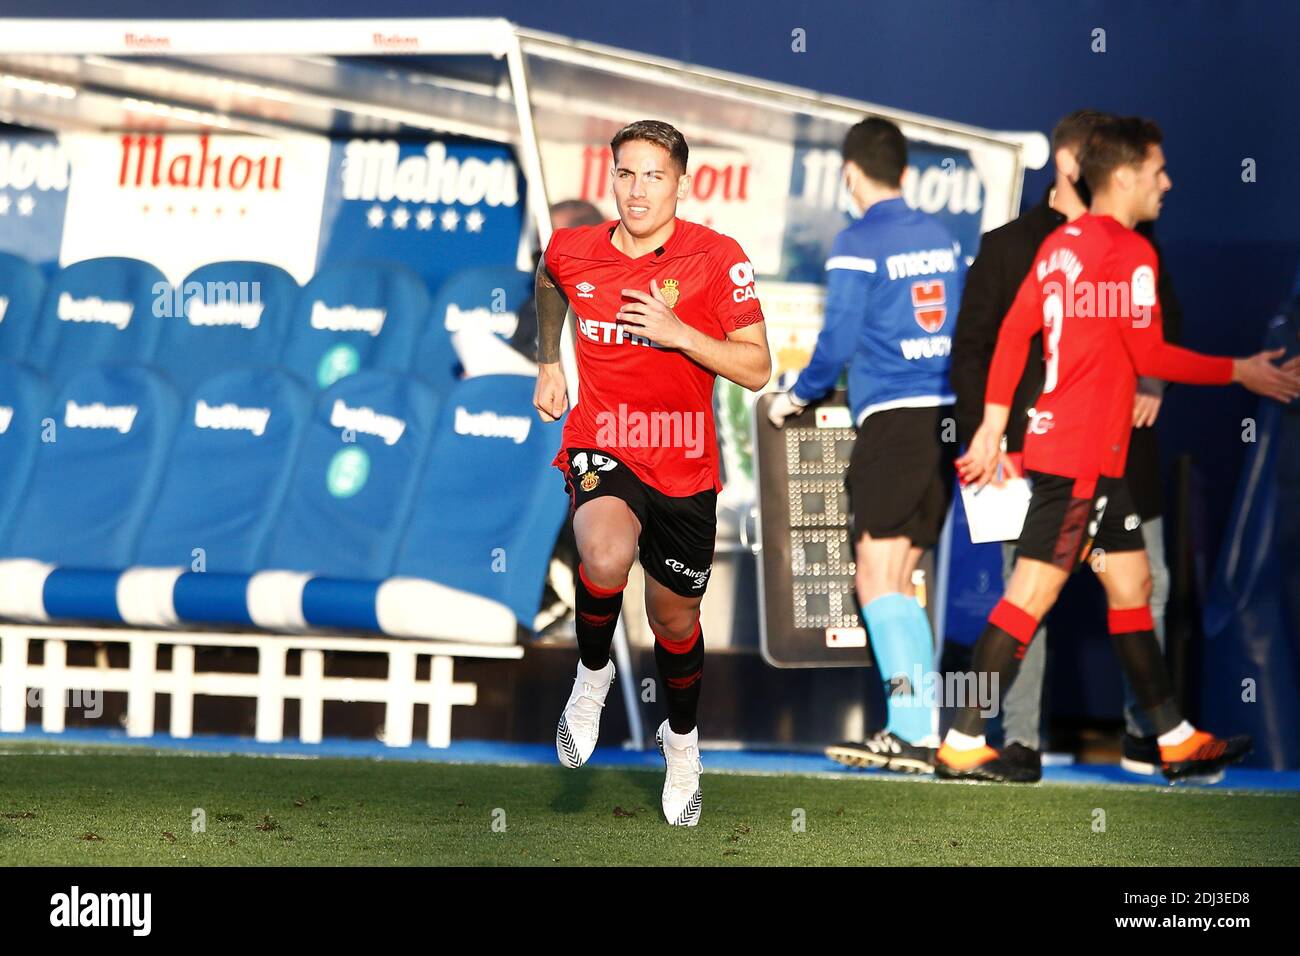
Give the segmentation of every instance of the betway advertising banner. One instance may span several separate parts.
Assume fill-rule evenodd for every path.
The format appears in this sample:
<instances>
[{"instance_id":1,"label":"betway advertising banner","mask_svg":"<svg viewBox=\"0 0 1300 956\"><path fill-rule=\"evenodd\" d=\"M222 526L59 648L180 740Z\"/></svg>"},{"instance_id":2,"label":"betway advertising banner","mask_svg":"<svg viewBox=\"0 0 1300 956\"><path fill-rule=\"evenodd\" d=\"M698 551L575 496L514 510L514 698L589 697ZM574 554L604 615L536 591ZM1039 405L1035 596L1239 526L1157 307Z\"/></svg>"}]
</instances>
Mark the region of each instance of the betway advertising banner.
<instances>
[{"instance_id":1,"label":"betway advertising banner","mask_svg":"<svg viewBox=\"0 0 1300 956\"><path fill-rule=\"evenodd\" d=\"M118 134L0 135L0 247L47 269L102 256L127 256L152 263L175 285L199 265L226 260L252 260L278 265L304 285L318 270L333 263L357 260L403 262L428 281L432 294L449 274L472 266L514 264L524 222L524 184L511 151L503 146L453 139L343 139L291 134L276 137L142 132Z\"/></svg>"}]
</instances>

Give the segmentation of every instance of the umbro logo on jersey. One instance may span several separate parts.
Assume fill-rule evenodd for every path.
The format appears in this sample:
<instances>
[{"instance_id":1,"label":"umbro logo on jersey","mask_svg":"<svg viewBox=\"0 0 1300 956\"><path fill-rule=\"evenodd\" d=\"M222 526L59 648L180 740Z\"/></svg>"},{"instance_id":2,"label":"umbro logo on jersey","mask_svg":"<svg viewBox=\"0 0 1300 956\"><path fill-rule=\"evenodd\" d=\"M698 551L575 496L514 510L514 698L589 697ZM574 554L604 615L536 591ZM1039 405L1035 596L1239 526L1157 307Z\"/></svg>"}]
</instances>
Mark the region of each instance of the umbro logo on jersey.
<instances>
[{"instance_id":1,"label":"umbro logo on jersey","mask_svg":"<svg viewBox=\"0 0 1300 956\"><path fill-rule=\"evenodd\" d=\"M593 284L583 281L576 286L579 298L594 298L593 294L596 288Z\"/></svg>"},{"instance_id":2,"label":"umbro logo on jersey","mask_svg":"<svg viewBox=\"0 0 1300 956\"><path fill-rule=\"evenodd\" d=\"M1132 531L1137 529L1140 524L1140 517L1135 513L1126 516L1124 522L1124 527L1126 531Z\"/></svg>"}]
</instances>

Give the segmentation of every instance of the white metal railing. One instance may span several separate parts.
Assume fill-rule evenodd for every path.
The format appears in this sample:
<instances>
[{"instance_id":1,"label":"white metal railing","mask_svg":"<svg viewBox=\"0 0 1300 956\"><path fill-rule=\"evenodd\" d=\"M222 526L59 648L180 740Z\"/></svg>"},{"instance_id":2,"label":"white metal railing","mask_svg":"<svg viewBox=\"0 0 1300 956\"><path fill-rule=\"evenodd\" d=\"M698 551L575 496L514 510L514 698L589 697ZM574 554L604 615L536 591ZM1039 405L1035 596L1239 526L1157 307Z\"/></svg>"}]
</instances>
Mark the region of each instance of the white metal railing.
<instances>
[{"instance_id":1,"label":"white metal railing","mask_svg":"<svg viewBox=\"0 0 1300 956\"><path fill-rule=\"evenodd\" d=\"M26 727L28 689L38 689L43 729L49 733L63 733L67 691L125 691L127 698L126 731L130 737L148 737L155 733L154 694L170 694L170 735L187 739L193 732L193 702L196 695L249 698L256 700L255 739L275 743L284 737L284 701L300 700L299 737L305 743L321 742L324 701L385 703L384 743L393 748L412 744L415 704L429 705L427 740L430 747L446 747L450 744L451 708L476 704L477 685L452 681L454 657L520 659L523 647L358 637L334 634L229 633L10 624L0 624L0 732L22 732ZM200 647L255 648L259 656L256 674L195 670L195 648ZM325 676L324 652L386 654L388 669L385 679ZM127 644L130 659L127 667L68 666L67 646L71 641ZM300 674L286 674L287 654L294 649L301 652ZM44 664L28 664L31 643L43 643ZM417 680L417 662L423 655L431 658L429 679ZM172 648L171 669L157 668L158 648Z\"/></svg>"}]
</instances>

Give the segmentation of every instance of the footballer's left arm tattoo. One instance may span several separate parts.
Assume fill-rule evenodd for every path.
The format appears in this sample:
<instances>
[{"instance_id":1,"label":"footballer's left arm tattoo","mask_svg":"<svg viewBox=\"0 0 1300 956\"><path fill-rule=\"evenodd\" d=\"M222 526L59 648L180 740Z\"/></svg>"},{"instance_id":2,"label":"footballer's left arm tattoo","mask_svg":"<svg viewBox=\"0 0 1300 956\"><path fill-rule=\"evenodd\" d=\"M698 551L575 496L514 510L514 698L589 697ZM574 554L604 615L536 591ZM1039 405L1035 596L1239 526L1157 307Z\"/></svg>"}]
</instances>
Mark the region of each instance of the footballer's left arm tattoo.
<instances>
[{"instance_id":1,"label":"footballer's left arm tattoo","mask_svg":"<svg viewBox=\"0 0 1300 956\"><path fill-rule=\"evenodd\" d=\"M539 364L553 364L561 362L561 339L568 306L567 298L550 275L543 260L538 265L535 280L535 301L538 330L537 351Z\"/></svg>"}]
</instances>

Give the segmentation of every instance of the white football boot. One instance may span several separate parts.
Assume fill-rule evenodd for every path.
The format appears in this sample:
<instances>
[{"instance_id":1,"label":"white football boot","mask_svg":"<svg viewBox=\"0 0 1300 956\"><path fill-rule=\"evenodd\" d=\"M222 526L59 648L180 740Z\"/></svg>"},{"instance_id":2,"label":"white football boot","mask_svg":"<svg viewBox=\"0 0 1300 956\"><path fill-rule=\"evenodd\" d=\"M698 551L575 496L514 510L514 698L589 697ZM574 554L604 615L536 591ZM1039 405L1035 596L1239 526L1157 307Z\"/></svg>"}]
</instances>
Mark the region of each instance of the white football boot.
<instances>
[{"instance_id":1,"label":"white football boot","mask_svg":"<svg viewBox=\"0 0 1300 956\"><path fill-rule=\"evenodd\" d=\"M703 769L698 750L698 727L685 736L671 732L669 721L665 720L656 731L656 741L666 766L666 778L662 793L662 806L666 821L673 825L693 827L697 825L701 816L702 800L699 779Z\"/></svg>"},{"instance_id":2,"label":"white football boot","mask_svg":"<svg viewBox=\"0 0 1300 956\"><path fill-rule=\"evenodd\" d=\"M584 765L591 755L597 743L601 713L615 674L615 668L611 659L601 670L590 670L579 661L573 689L559 720L556 737L556 750L561 765L575 769Z\"/></svg>"}]
</instances>

